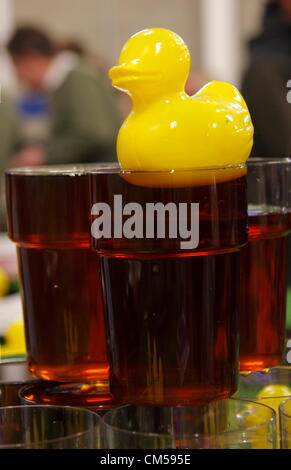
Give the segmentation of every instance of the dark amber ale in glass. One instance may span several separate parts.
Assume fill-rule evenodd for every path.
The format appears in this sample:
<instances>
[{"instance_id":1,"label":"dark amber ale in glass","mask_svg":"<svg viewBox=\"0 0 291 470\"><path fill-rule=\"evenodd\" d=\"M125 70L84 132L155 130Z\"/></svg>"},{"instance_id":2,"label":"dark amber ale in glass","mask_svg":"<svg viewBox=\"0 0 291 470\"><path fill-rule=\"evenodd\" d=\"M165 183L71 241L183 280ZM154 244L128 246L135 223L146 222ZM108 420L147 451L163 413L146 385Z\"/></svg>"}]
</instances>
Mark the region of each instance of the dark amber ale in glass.
<instances>
[{"instance_id":1,"label":"dark amber ale in glass","mask_svg":"<svg viewBox=\"0 0 291 470\"><path fill-rule=\"evenodd\" d=\"M242 372L249 372L262 370L281 364L285 348L286 287L287 263L287 252L288 234L291 229L291 212L274 207L270 208L264 207L252 207L249 212L249 243L241 250L241 310L240 343L240 368Z\"/></svg>"},{"instance_id":2,"label":"dark amber ale in glass","mask_svg":"<svg viewBox=\"0 0 291 470\"><path fill-rule=\"evenodd\" d=\"M147 405L190 405L228 397L234 393L237 387L239 342L239 289L240 279L239 248L247 242L247 214L244 169L240 169L237 176L225 170L202 175L188 173L185 184L179 174L171 178L161 174L122 174L118 171L90 174L92 205L101 200L114 211L114 196L122 195L123 205L133 202L138 203L143 209L143 226L147 225L145 203L188 203L199 203L199 246L194 249L181 249L181 239L170 238L169 232L165 238L127 238L123 236L114 237L114 221L111 213L111 237L92 237L93 248L101 255L102 273L105 291L108 340L110 360L110 389L118 402ZM123 222L127 221L127 215L123 215ZM170 214L166 220L170 224Z\"/></svg>"},{"instance_id":3,"label":"dark amber ale in glass","mask_svg":"<svg viewBox=\"0 0 291 470\"><path fill-rule=\"evenodd\" d=\"M100 263L98 255L90 249L90 211L88 174L80 169L70 170L45 169L11 170L6 173L6 182L9 237L17 244L21 292L23 304L29 370L35 376L45 379L63 382L82 382L108 379L108 366L105 337L103 304L101 290Z\"/></svg>"}]
</instances>

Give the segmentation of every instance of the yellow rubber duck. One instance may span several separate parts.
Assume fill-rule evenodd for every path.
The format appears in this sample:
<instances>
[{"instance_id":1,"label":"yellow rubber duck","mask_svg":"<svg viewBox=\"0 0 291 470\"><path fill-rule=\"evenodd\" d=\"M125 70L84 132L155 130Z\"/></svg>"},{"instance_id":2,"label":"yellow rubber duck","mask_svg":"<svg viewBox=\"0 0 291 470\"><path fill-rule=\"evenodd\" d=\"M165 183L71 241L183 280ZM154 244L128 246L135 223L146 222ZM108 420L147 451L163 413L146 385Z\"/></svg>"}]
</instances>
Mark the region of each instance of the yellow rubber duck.
<instances>
[{"instance_id":1,"label":"yellow rubber duck","mask_svg":"<svg viewBox=\"0 0 291 470\"><path fill-rule=\"evenodd\" d=\"M192 97L185 94L185 85L190 69L190 53L184 41L174 32L161 28L145 29L131 37L124 46L121 52L118 65L110 69L109 73L113 86L132 96L132 110L120 129L117 141L117 153L122 169L131 171L180 170L238 165L246 162L253 144L253 127L247 105L238 90L230 84L216 81L208 84Z\"/></svg>"}]
</instances>

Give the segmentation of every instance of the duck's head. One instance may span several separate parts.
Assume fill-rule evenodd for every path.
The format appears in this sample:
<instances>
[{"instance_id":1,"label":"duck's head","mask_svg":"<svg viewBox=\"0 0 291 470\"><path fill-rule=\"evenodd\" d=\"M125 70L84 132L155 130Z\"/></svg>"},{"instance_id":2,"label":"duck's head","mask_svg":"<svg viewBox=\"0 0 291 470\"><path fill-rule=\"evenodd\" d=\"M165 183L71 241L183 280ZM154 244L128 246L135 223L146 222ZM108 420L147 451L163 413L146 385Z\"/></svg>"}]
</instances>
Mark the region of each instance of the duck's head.
<instances>
[{"instance_id":1,"label":"duck's head","mask_svg":"<svg viewBox=\"0 0 291 470\"><path fill-rule=\"evenodd\" d=\"M132 36L125 44L121 52L118 65L110 69L109 73L113 86L127 93L133 97L137 96L149 97L147 96L183 91L190 71L190 53L184 41L176 34L169 30L161 28L154 28L144 30Z\"/></svg>"}]
</instances>

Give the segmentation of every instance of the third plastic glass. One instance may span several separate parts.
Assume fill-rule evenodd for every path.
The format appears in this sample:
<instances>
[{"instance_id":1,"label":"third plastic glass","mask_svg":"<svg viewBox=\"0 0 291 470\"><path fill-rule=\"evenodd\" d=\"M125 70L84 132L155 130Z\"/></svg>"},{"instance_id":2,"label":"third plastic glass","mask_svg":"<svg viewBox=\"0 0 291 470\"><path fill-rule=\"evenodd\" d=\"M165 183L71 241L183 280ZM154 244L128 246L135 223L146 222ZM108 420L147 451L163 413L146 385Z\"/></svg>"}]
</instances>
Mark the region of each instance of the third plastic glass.
<instances>
[{"instance_id":1,"label":"third plastic glass","mask_svg":"<svg viewBox=\"0 0 291 470\"><path fill-rule=\"evenodd\" d=\"M241 298L240 345L240 370L247 373L270 368L281 364L285 348L285 324L287 281L286 277L287 265L287 251L288 235L291 229L291 159L253 159L249 160L247 177L248 191L249 243L241 250Z\"/></svg>"}]
</instances>

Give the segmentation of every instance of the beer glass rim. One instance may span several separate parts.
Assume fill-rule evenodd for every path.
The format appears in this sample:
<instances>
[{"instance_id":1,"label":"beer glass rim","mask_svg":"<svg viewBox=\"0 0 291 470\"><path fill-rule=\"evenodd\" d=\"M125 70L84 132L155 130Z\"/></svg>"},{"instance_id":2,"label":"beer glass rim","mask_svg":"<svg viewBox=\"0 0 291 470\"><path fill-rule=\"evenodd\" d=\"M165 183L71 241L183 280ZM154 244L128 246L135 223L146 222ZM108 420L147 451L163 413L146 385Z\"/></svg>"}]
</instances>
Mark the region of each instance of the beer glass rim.
<instances>
[{"instance_id":1,"label":"beer glass rim","mask_svg":"<svg viewBox=\"0 0 291 470\"><path fill-rule=\"evenodd\" d=\"M49 405L17 405L15 406L10 406L0 407L0 414L7 410L19 410L21 409L31 411L35 409L39 409L44 410L44 409L53 410L66 410L75 412L76 411L81 412L84 414L91 415L93 421L88 428L88 429L64 436L51 439L47 439L35 441L30 443L31 447L37 446L39 444L48 444L70 440L91 433L101 422L100 416L96 413L86 408L71 406ZM7 444L0 444L0 449L15 448L25 448L29 445L27 443L23 442Z\"/></svg>"},{"instance_id":2,"label":"beer glass rim","mask_svg":"<svg viewBox=\"0 0 291 470\"><path fill-rule=\"evenodd\" d=\"M276 158L276 157L271 158L257 157L253 157L246 161L246 163L247 167L252 166L264 166L277 165L281 165L285 164L286 165L291 164L291 158L287 157L280 157Z\"/></svg>"},{"instance_id":3,"label":"beer glass rim","mask_svg":"<svg viewBox=\"0 0 291 470\"><path fill-rule=\"evenodd\" d=\"M125 405L113 409L108 411L101 419L102 424L105 428L109 428L114 431L120 433L135 435L140 436L149 436L159 438L172 438L173 436L164 433L146 432L124 429L115 425L113 425L107 422L108 417L112 416L116 411L127 408L149 408L148 406L136 405ZM248 404L257 407L263 407L269 410L270 414L269 419L263 421L262 423L251 426L245 427L244 430L246 432L251 432L261 428L271 423L276 423L276 412L269 406L262 403L259 403L249 400L233 398L230 398L229 401L244 404ZM232 435L242 431L240 429L235 429L231 430L228 430L217 433L210 433L211 436ZM179 436L183 437L192 438L197 438L200 436L205 436L205 433L181 434L175 433L175 437ZM181 408L190 409L194 407L182 406L172 407L173 408ZM158 407L151 407L154 408L160 408ZM164 407L167 408L172 408L170 407Z\"/></svg>"},{"instance_id":4,"label":"beer glass rim","mask_svg":"<svg viewBox=\"0 0 291 470\"><path fill-rule=\"evenodd\" d=\"M205 172L228 171L245 169L247 164L239 164L219 166L199 167L186 168L176 169L154 170L135 170L123 169L119 164L115 164L111 166L101 166L97 168L90 170L90 174L109 174L140 175L144 174L151 175L155 175L156 174L161 175L165 174L166 175L186 173Z\"/></svg>"},{"instance_id":5,"label":"beer glass rim","mask_svg":"<svg viewBox=\"0 0 291 470\"><path fill-rule=\"evenodd\" d=\"M57 175L66 176L77 176L87 174L93 170L115 168L113 167L119 168L119 165L114 163L86 163L82 164L66 164L46 165L9 168L5 170L5 175L38 176L59 176Z\"/></svg>"}]
</instances>

